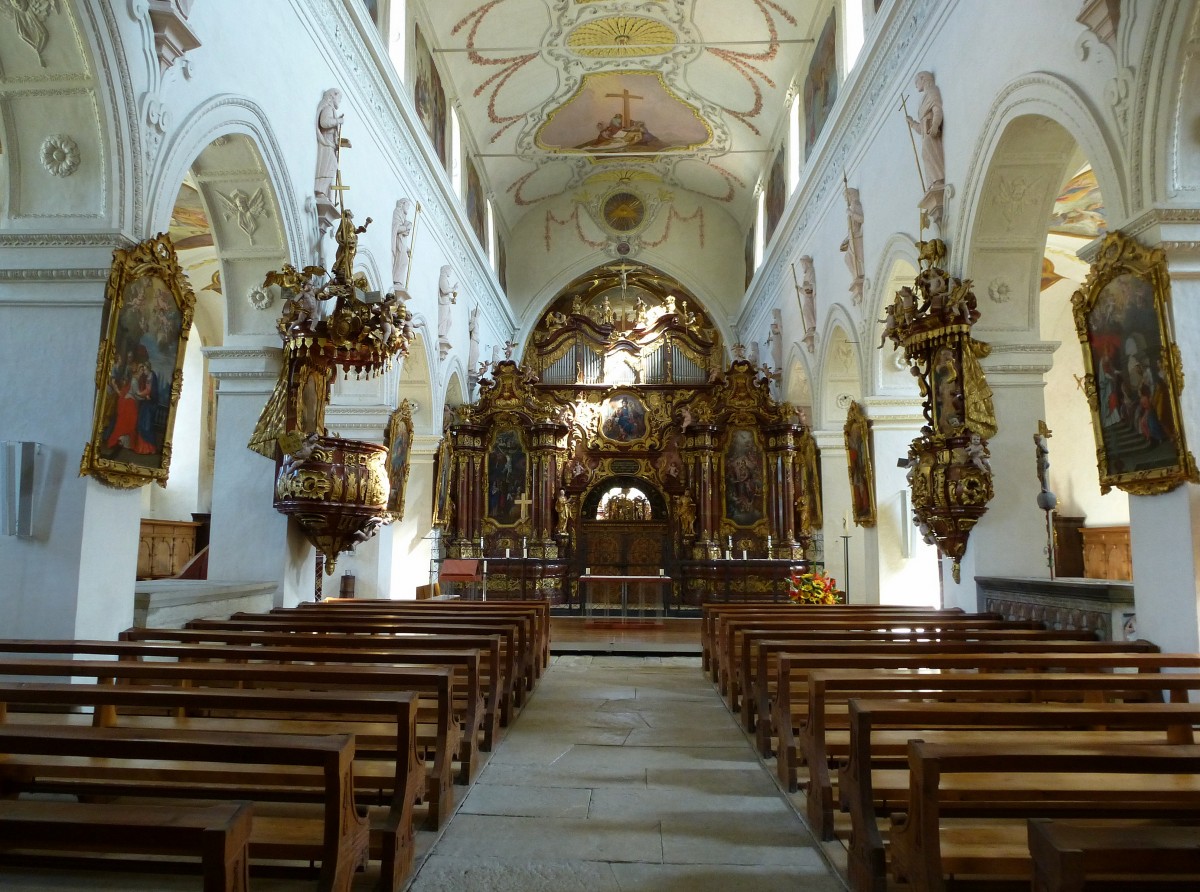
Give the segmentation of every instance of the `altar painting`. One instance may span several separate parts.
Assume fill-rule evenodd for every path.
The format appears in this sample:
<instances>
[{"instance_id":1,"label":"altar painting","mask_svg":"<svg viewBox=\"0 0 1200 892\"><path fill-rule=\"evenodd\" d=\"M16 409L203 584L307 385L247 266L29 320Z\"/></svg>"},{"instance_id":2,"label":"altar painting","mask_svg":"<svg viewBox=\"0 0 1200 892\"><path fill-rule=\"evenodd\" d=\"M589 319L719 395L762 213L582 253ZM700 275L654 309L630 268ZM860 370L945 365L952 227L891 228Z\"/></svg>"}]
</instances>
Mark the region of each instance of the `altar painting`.
<instances>
[{"instance_id":1,"label":"altar painting","mask_svg":"<svg viewBox=\"0 0 1200 892\"><path fill-rule=\"evenodd\" d=\"M621 443L635 442L645 437L647 432L646 408L639 398L631 394L623 393L609 397L601 406L600 432L608 439Z\"/></svg>"},{"instance_id":2,"label":"altar painting","mask_svg":"<svg viewBox=\"0 0 1200 892\"><path fill-rule=\"evenodd\" d=\"M730 433L725 455L725 473L724 478L726 519L735 526L742 527L752 526L765 519L764 496L765 476L763 455L754 430L734 428Z\"/></svg>"},{"instance_id":3,"label":"altar painting","mask_svg":"<svg viewBox=\"0 0 1200 892\"><path fill-rule=\"evenodd\" d=\"M499 526L515 526L528 516L527 479L528 458L518 430L500 430L496 435L488 454L487 471L487 516Z\"/></svg>"}]
</instances>

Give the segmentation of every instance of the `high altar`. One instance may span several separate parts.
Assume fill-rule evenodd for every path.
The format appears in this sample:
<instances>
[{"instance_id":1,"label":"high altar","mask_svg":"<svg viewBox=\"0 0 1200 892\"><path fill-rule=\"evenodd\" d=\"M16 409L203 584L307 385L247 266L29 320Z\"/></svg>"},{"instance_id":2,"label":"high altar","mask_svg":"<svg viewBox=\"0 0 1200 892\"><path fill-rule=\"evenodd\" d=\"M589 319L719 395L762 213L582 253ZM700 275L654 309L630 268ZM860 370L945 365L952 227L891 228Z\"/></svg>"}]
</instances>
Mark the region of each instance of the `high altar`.
<instances>
[{"instance_id":1,"label":"high altar","mask_svg":"<svg viewBox=\"0 0 1200 892\"><path fill-rule=\"evenodd\" d=\"M459 407L449 421L439 458L435 520L441 522L447 558L487 558L487 593L510 597L546 597L554 603L581 606L588 595L580 577L664 577L664 606L696 605L711 598L782 598L791 573L814 559L812 531L821 527L819 456L798 410L771 397L769 371L740 358L725 368L722 341L697 301L675 282L647 267L623 264L598 269L572 284L552 303L527 342L522 366L508 359L483 365L477 402Z\"/></svg>"}]
</instances>

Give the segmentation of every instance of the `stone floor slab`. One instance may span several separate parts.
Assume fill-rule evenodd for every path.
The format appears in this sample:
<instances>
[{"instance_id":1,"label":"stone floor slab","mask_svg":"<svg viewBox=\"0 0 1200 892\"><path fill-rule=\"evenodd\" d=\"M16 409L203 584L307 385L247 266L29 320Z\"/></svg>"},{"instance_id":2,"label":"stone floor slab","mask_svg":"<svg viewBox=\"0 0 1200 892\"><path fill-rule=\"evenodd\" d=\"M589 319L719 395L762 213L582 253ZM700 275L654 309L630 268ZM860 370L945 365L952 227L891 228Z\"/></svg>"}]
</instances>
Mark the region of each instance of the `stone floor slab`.
<instances>
[{"instance_id":1,"label":"stone floor slab","mask_svg":"<svg viewBox=\"0 0 1200 892\"><path fill-rule=\"evenodd\" d=\"M508 862L525 863L531 861L637 861L662 862L662 849L658 821L523 818L503 816L483 816L458 813L434 850L435 855L450 857L485 857Z\"/></svg>"},{"instance_id":2,"label":"stone floor slab","mask_svg":"<svg viewBox=\"0 0 1200 892\"><path fill-rule=\"evenodd\" d=\"M410 888L412 892L472 892L477 889L492 892L625 892L625 887L618 882L610 865L606 862L584 861L511 863L479 858L434 856L423 866Z\"/></svg>"},{"instance_id":3,"label":"stone floor slab","mask_svg":"<svg viewBox=\"0 0 1200 892\"><path fill-rule=\"evenodd\" d=\"M593 790L584 788L515 786L481 783L475 786L461 805L460 813L467 814L521 817L544 817L585 818L589 816Z\"/></svg>"}]
</instances>

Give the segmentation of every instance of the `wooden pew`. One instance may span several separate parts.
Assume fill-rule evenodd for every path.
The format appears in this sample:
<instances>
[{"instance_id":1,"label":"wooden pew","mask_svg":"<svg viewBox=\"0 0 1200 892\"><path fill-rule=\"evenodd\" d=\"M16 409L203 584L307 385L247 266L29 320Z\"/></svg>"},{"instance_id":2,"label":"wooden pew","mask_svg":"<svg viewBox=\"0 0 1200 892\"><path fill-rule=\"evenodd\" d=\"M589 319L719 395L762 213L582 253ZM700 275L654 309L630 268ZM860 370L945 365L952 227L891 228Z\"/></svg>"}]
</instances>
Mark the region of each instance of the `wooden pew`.
<instances>
[{"instance_id":1,"label":"wooden pew","mask_svg":"<svg viewBox=\"0 0 1200 892\"><path fill-rule=\"evenodd\" d=\"M402 661L409 652L431 649L480 653L480 683L483 700L482 736L480 749L486 752L492 750L499 739L501 723L501 700L506 686L501 655L501 640L499 635L452 635L425 633L409 636L371 636L331 633L315 633L301 636L285 631L273 632L130 628L120 634L119 640L146 643L225 644L236 646L327 648L334 650L358 650L395 653Z\"/></svg>"},{"instance_id":2,"label":"wooden pew","mask_svg":"<svg viewBox=\"0 0 1200 892\"><path fill-rule=\"evenodd\" d=\"M344 611L336 607L292 608L275 608L263 617L273 616L282 617L285 621L321 624L327 620L335 622L386 623L427 623L432 622L469 624L515 624L518 630L517 645L518 664L525 685L515 687L522 699L516 705L522 706L524 694L533 690L541 673L541 634L539 630L539 614L532 609L496 608L466 612L453 607L430 608L425 605L453 604L457 602L414 602L412 607L390 608L384 611L348 609ZM231 619L241 618L247 614L234 614Z\"/></svg>"},{"instance_id":3,"label":"wooden pew","mask_svg":"<svg viewBox=\"0 0 1200 892\"><path fill-rule=\"evenodd\" d=\"M1195 818L1200 816L1200 746L1113 746L1089 747L1069 744L1014 746L1002 745L938 745L914 739L909 748L909 790L905 811L892 817L892 875L909 883L912 889L939 892L946 888L946 874L953 874L977 888L988 878L1015 878L1028 882L1031 868L1026 818L1060 814L1093 818ZM971 820L947 820L946 815L961 796L969 796Z\"/></svg>"},{"instance_id":4,"label":"wooden pew","mask_svg":"<svg viewBox=\"0 0 1200 892\"><path fill-rule=\"evenodd\" d=\"M156 660L288 664L353 664L386 665L398 668L450 667L454 675L451 714L459 717L459 783L469 784L479 766L477 754L483 719L483 709L479 675L479 654L477 650L447 651L411 650L400 653L388 650L351 650L303 646L294 639L289 647L242 646L221 644L154 643L123 641L0 639L0 654L44 655L49 654L106 655L128 660ZM429 709L420 719L421 723L438 727L437 698L428 697Z\"/></svg>"},{"instance_id":5,"label":"wooden pew","mask_svg":"<svg viewBox=\"0 0 1200 892\"><path fill-rule=\"evenodd\" d=\"M987 629L1042 630L1042 623L979 619L967 616L921 622L912 618L892 620L834 619L808 620L804 618L768 620L738 618L718 621L718 640L717 661L720 678L719 689L726 698L734 711L739 711L741 690L736 675L736 668L741 660L741 650L748 635L775 640L775 633L785 633L790 631L885 630L908 631L915 629L928 632L956 629L983 630Z\"/></svg>"},{"instance_id":6,"label":"wooden pew","mask_svg":"<svg viewBox=\"0 0 1200 892\"><path fill-rule=\"evenodd\" d=\"M371 856L381 862L381 887L393 890L403 887L414 861L415 806L426 794L425 768L417 748L418 696L410 692L340 690L332 691L268 690L160 687L75 683L30 683L0 684L0 714L10 726L54 724L66 727L123 727L150 732L175 729L220 736L245 732L306 735L336 733L351 733L359 744L355 751L357 794L386 809L371 824ZM295 798L294 785L284 787L287 796ZM256 796L270 796L261 790ZM430 814L432 829L437 825Z\"/></svg>"},{"instance_id":7,"label":"wooden pew","mask_svg":"<svg viewBox=\"0 0 1200 892\"><path fill-rule=\"evenodd\" d=\"M252 803L234 802L205 806L136 805L5 799L0 801L0 853L22 852L21 862L28 862L30 850L52 860L54 867L63 867L65 851L162 856L200 856L204 892L247 892Z\"/></svg>"},{"instance_id":8,"label":"wooden pew","mask_svg":"<svg viewBox=\"0 0 1200 892\"><path fill-rule=\"evenodd\" d=\"M369 599L349 599L332 598L317 602L301 602L300 607L305 608L342 605L365 611L387 612L395 604L435 613L444 607L469 615L473 612L481 613L489 610L513 608L522 611L532 611L537 619L537 638L542 668L548 667L551 645L551 622L550 603L548 599L522 600L489 598L485 601L455 599L428 601L420 601Z\"/></svg>"},{"instance_id":9,"label":"wooden pew","mask_svg":"<svg viewBox=\"0 0 1200 892\"><path fill-rule=\"evenodd\" d=\"M740 664L734 669L735 683L741 692L740 714L744 730L755 733L760 751L765 757L770 755L771 703L774 695L775 669L779 652L808 651L813 643L830 644L904 644L929 647L935 644L984 644L1001 649L1023 648L1029 642L1059 642L1073 649L1082 641L1097 649L1107 651L1113 646L1108 642L1097 642L1093 634L1086 632L1054 632L1043 629L976 629L964 627L953 627L917 632L901 629L869 630L744 630L740 647ZM1144 643L1133 646L1138 651L1155 649Z\"/></svg>"},{"instance_id":10,"label":"wooden pew","mask_svg":"<svg viewBox=\"0 0 1200 892\"><path fill-rule=\"evenodd\" d=\"M1136 704L1026 703L962 703L855 700L850 701L850 757L839 772L839 791L852 817L848 858L851 887L885 892L887 852L878 824L880 813L910 812L912 783L907 767L893 769L885 758L882 769L875 754L877 728L888 734L887 746L893 746L899 729L902 737L979 749L1000 738L1005 746L1013 747L1024 737L1032 746L1066 738L1091 744L1127 743L1127 731L1153 732L1160 746L1194 743L1192 726L1200 721L1200 705L1187 703ZM968 789L942 805L942 814L969 814L977 804ZM1200 810L1200 777L1192 794ZM897 842L893 834L888 846Z\"/></svg>"},{"instance_id":11,"label":"wooden pew","mask_svg":"<svg viewBox=\"0 0 1200 892\"><path fill-rule=\"evenodd\" d=\"M362 619L341 620L312 618L307 621L295 621L291 617L244 614L236 614L228 620L193 620L186 624L185 629L208 631L243 631L297 634L302 635L329 634L371 635L392 638L429 634L476 635L499 635L501 639L501 660L505 687L500 704L500 723L506 727L511 721L514 712L524 701L524 672L519 644L519 625L516 621L470 624L459 622L444 622L442 617L397 622Z\"/></svg>"},{"instance_id":12,"label":"wooden pew","mask_svg":"<svg viewBox=\"0 0 1200 892\"><path fill-rule=\"evenodd\" d=\"M1032 867L1032 892L1083 892L1089 878L1119 879L1128 884L1153 878L1157 889L1164 880L1177 880L1188 885L1179 888L1195 889L1200 882L1200 828L1115 820L1079 822L1033 818L1028 820L1028 844Z\"/></svg>"},{"instance_id":13,"label":"wooden pew","mask_svg":"<svg viewBox=\"0 0 1200 892\"><path fill-rule=\"evenodd\" d=\"M142 662L99 660L69 660L0 658L0 677L71 677L117 680L124 684L171 684L198 687L249 687L259 689L358 690L411 691L435 699L437 706L436 726L417 735L424 738L424 747L432 752L427 774L427 793L432 818L439 826L447 820L453 809L453 755L458 750L459 727L451 712L451 670L442 666L416 670L402 667L351 665L277 665L229 663ZM393 742L385 742L385 747L390 750Z\"/></svg>"},{"instance_id":14,"label":"wooden pew","mask_svg":"<svg viewBox=\"0 0 1200 892\"><path fill-rule=\"evenodd\" d=\"M807 764L806 811L811 827L820 838L827 840L834 838L834 805L838 800L834 782L838 763L849 758L849 700L855 698L920 700L951 699L958 703L989 699L1011 702L1163 702L1164 691L1172 702L1187 702L1189 693L1200 690L1200 673L1137 673L987 672L953 671L932 673L888 670L817 670L808 675L807 718L796 732L795 749L802 758L791 757L779 775L792 791L796 789L798 762ZM780 766L789 757L781 746ZM883 749L881 744L874 747L875 753Z\"/></svg>"},{"instance_id":15,"label":"wooden pew","mask_svg":"<svg viewBox=\"0 0 1200 892\"><path fill-rule=\"evenodd\" d=\"M0 725L0 752L7 756L0 764L0 793L11 795L26 789L96 793L107 795L168 795L175 799L244 800L251 789L279 780L281 785L317 787L323 791L318 817L295 803L286 821L256 815L251 832L251 859L320 861L319 889L323 892L349 892L355 870L366 861L369 843L367 818L354 806L353 739L350 735L311 736L245 733L216 735L200 732L35 725Z\"/></svg>"},{"instance_id":16,"label":"wooden pew","mask_svg":"<svg viewBox=\"0 0 1200 892\"><path fill-rule=\"evenodd\" d=\"M764 616L779 615L785 616L796 609L796 605L790 604L771 605L740 603L734 604L706 602L701 604L701 623L702 669L711 676L714 671L713 658L715 651L716 621L719 616L747 615L758 613ZM874 611L880 613L898 614L907 611L927 609L895 605L830 605L831 609L838 611L840 616L845 616L851 611ZM938 612L945 614L963 614L961 608L950 608ZM987 614L993 618L1000 619L1000 614Z\"/></svg>"},{"instance_id":17,"label":"wooden pew","mask_svg":"<svg viewBox=\"0 0 1200 892\"><path fill-rule=\"evenodd\" d=\"M940 641L928 639L916 642L867 641L863 642L822 640L799 642L764 640L759 642L757 677L759 681L754 692L757 708L751 716L756 719L756 743L763 754L771 752L771 737L779 735L780 729L775 726L774 702L779 699L778 685L781 679L775 667L785 653L802 653L806 655L863 654L935 655L1004 653L1021 654L1064 653L1133 654L1156 652L1158 647L1146 641L1134 642L1066 641L1049 637L1041 639L1014 640L991 642L987 640ZM792 690L790 703L793 711L799 699L797 691Z\"/></svg>"}]
</instances>

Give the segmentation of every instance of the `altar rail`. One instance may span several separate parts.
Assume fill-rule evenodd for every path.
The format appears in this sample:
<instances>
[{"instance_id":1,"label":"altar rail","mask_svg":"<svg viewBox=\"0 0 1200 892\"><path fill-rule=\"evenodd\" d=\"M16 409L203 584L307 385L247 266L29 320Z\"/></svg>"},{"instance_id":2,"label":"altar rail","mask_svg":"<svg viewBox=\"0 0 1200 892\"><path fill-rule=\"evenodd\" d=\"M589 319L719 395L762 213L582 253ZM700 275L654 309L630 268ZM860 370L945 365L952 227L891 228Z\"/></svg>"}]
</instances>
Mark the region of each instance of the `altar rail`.
<instances>
[{"instance_id":1,"label":"altar rail","mask_svg":"<svg viewBox=\"0 0 1200 892\"><path fill-rule=\"evenodd\" d=\"M1051 630L1082 630L1094 632L1100 640L1132 640L1137 639L1133 584L1125 582L1074 578L1058 579L1018 577L988 577L976 576L978 609L982 612L995 612L1010 620L1030 620L1044 623Z\"/></svg>"}]
</instances>

